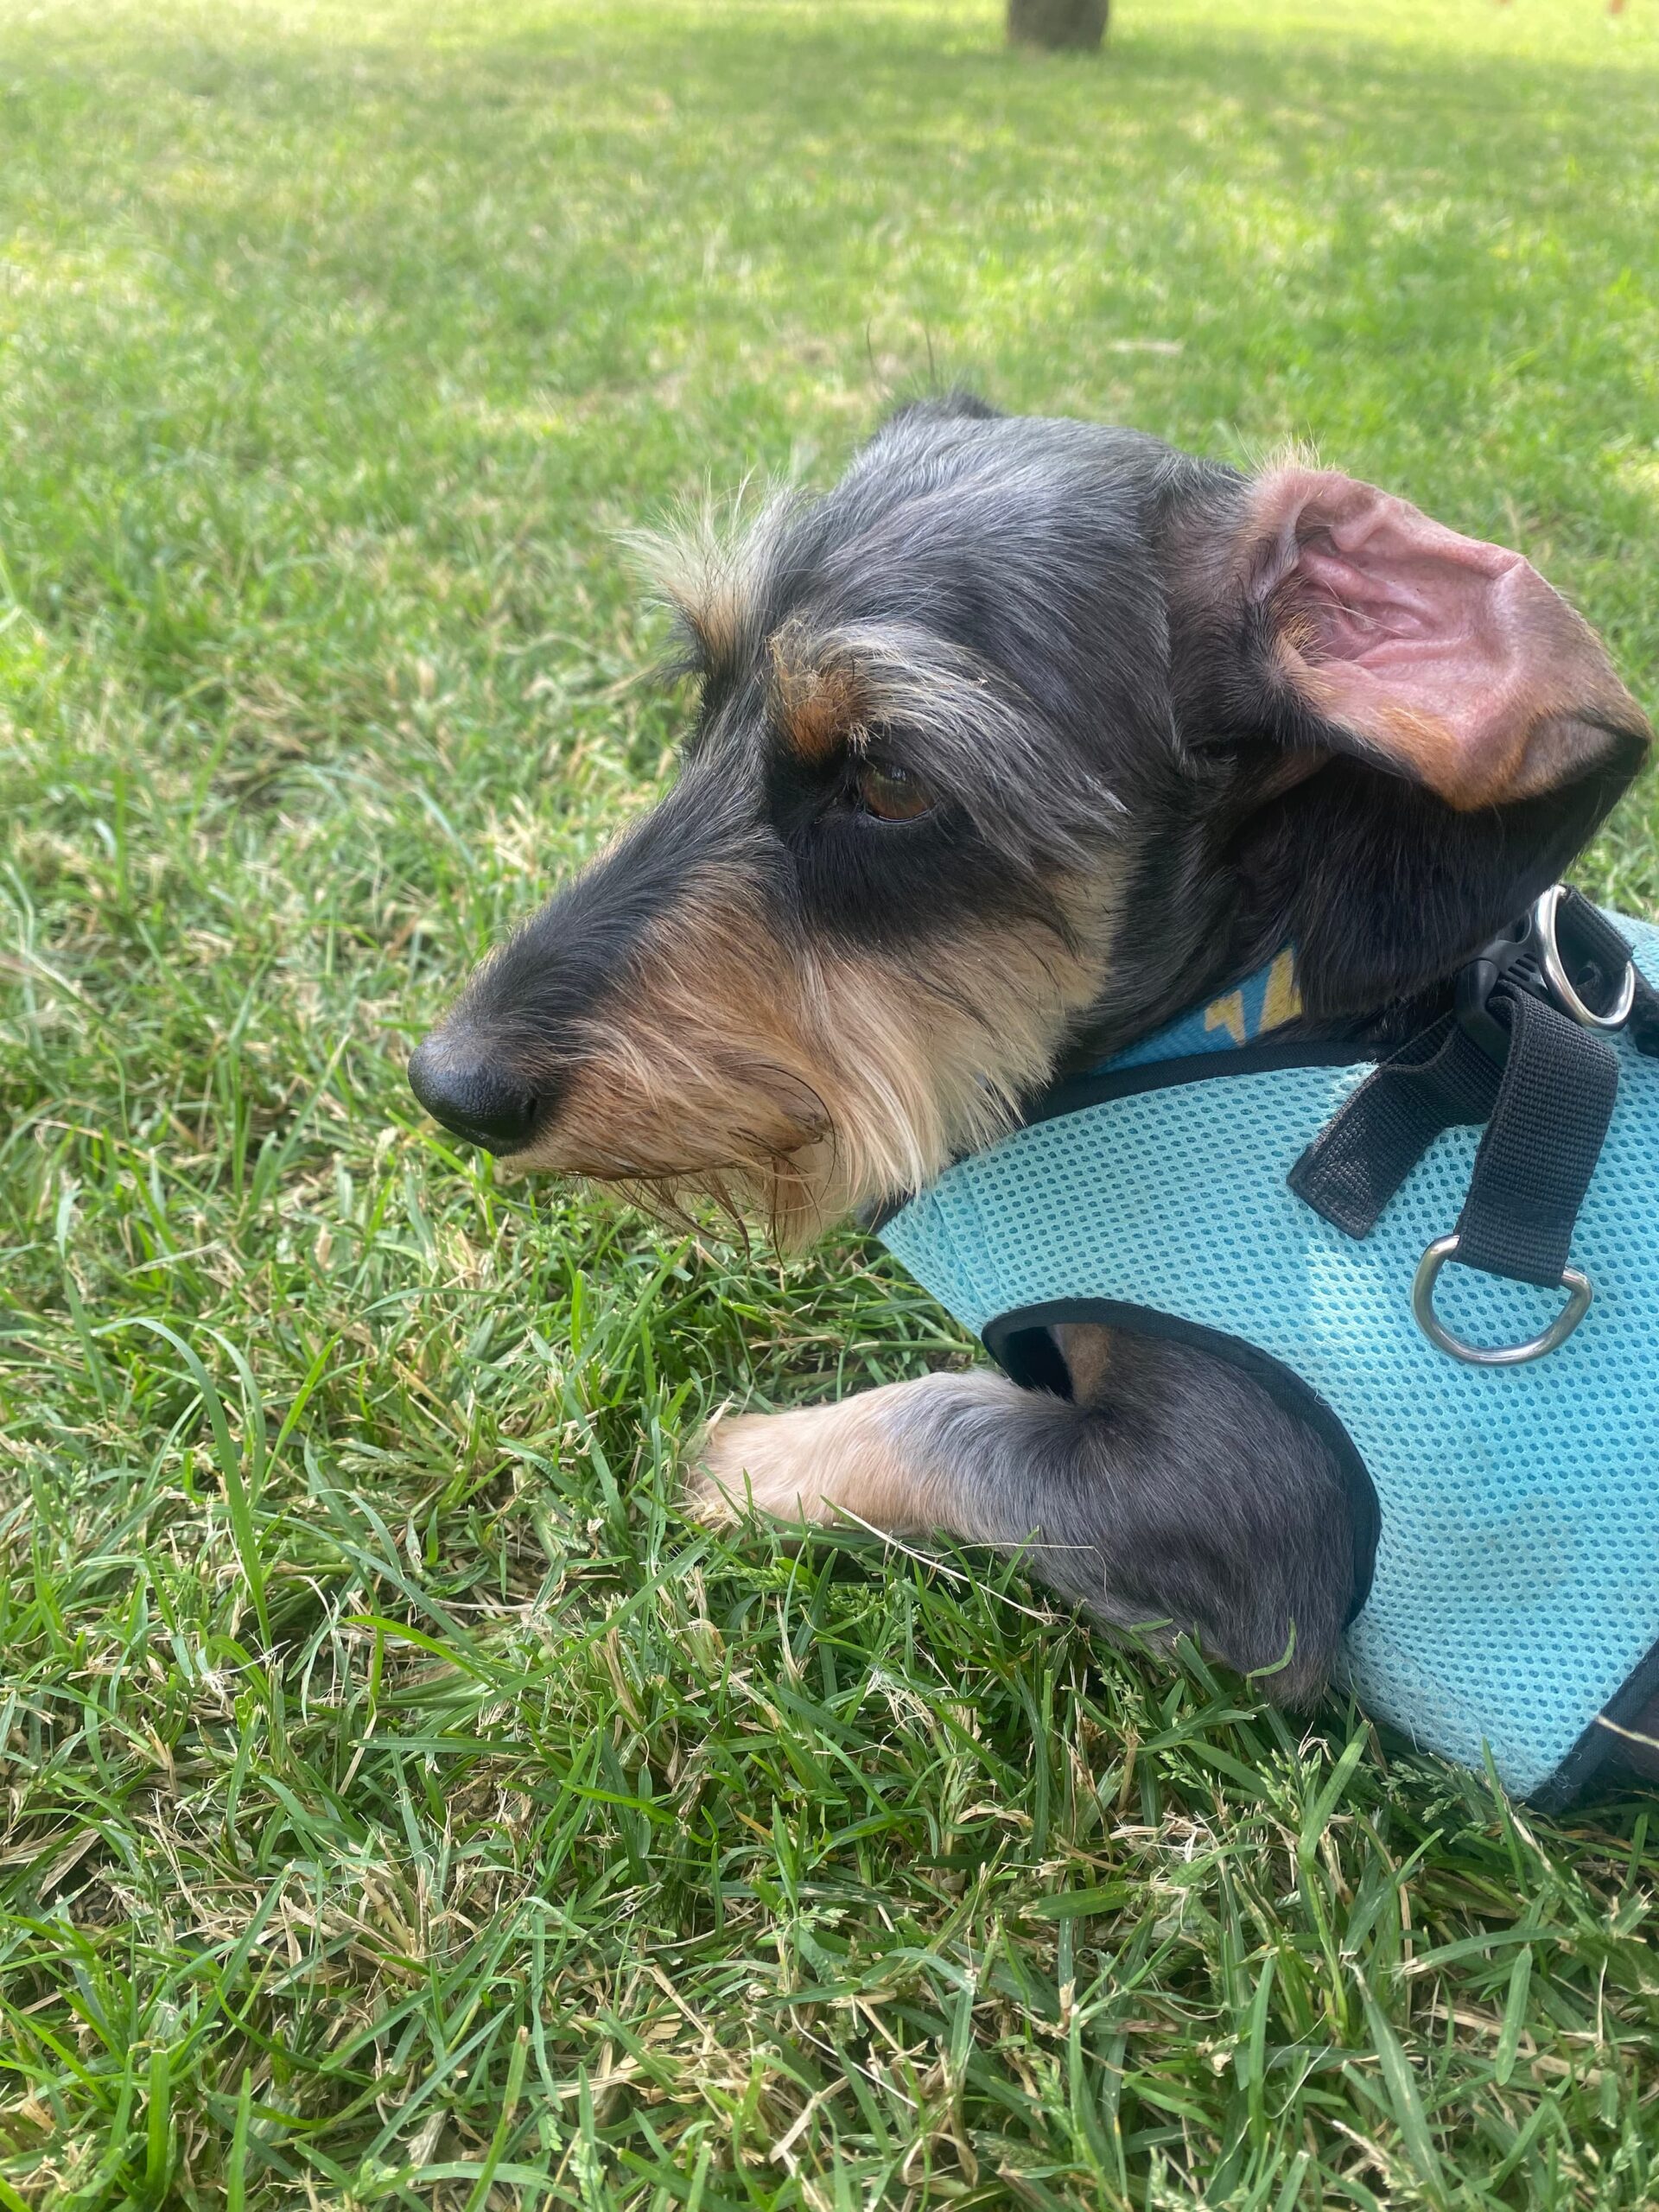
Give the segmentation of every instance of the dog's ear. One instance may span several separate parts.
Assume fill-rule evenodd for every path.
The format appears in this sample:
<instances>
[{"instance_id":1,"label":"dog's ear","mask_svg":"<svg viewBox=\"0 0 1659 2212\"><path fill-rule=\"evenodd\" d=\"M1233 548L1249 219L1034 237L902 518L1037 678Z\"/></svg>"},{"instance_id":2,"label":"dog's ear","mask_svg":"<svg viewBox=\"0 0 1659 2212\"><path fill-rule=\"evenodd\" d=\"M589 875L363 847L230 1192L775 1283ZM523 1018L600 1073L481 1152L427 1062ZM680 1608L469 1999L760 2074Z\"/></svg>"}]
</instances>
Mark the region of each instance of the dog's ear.
<instances>
[{"instance_id":1,"label":"dog's ear","mask_svg":"<svg viewBox=\"0 0 1659 2212\"><path fill-rule=\"evenodd\" d=\"M1189 537L1177 593L1192 666L1176 674L1192 711L1194 676L1211 728L1249 747L1266 741L1285 760L1257 768L1268 791L1239 854L1289 909L1283 925L1299 939L1305 995L1330 1011L1416 988L1446 973L1519 911L1570 860L1639 766L1649 732L1592 629L1519 554L1457 534L1402 500L1338 474L1292 466L1272 469L1211 508L1202 545Z\"/></svg>"},{"instance_id":2,"label":"dog's ear","mask_svg":"<svg viewBox=\"0 0 1659 2212\"><path fill-rule=\"evenodd\" d=\"M1325 742L1408 777L1459 811L1506 804L1561 787L1605 760L1618 741L1645 728L1591 628L1519 554L1455 533L1401 499L1338 474L1289 466L1269 472L1253 486L1234 556L1246 623L1257 627L1264 677L1295 719L1314 721Z\"/></svg>"}]
</instances>

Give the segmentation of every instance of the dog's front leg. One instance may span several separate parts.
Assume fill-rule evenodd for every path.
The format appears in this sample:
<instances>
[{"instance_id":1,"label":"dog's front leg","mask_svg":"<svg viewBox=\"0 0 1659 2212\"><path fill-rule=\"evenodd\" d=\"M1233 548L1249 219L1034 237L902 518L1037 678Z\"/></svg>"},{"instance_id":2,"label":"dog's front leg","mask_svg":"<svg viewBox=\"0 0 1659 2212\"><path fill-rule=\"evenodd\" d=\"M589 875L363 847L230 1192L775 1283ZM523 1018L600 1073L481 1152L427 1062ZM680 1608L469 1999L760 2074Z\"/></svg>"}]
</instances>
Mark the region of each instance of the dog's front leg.
<instances>
[{"instance_id":1,"label":"dog's front leg","mask_svg":"<svg viewBox=\"0 0 1659 2212\"><path fill-rule=\"evenodd\" d=\"M785 1520L829 1524L844 1516L893 1535L939 1532L1027 1555L1032 1572L1067 1596L1120 1624L1170 1618L1169 1609L1141 1593L1164 1560L1161 1544L1138 1560L1127 1555L1147 1535L1124 1444L1099 1413L985 1370L931 1375L793 1412L723 1419L711 1427L687 1503L701 1520L731 1521L748 1506Z\"/></svg>"},{"instance_id":2,"label":"dog's front leg","mask_svg":"<svg viewBox=\"0 0 1659 2212\"><path fill-rule=\"evenodd\" d=\"M1105 1621L1121 1626L1171 1625L1192 1633L1212 1655L1242 1669L1274 1669L1273 1694L1293 1702L1318 1691L1344 1622L1354 1583L1348 1499L1324 1448L1250 1381L1226 1366L1187 1354L1173 1362L1160 1345L1115 1346L1110 1402L1078 1404L985 1371L931 1375L820 1407L718 1421L709 1433L689 1503L700 1518L728 1521L750 1505L785 1519L829 1524L843 1514L893 1535L940 1531L1023 1555L1036 1575Z\"/></svg>"},{"instance_id":3,"label":"dog's front leg","mask_svg":"<svg viewBox=\"0 0 1659 2212\"><path fill-rule=\"evenodd\" d=\"M1029 1395L999 1376L979 1370L966 1374L937 1374L870 1390L848 1399L776 1414L727 1417L709 1429L688 1501L697 1518L712 1522L733 1519L747 1506L787 1519L828 1524L845 1516L892 1534L915 1534L938 1528L973 1537L979 1516L967 1503L977 1488L973 1472L998 1426L1019 1421ZM1010 1541L1006 1532L982 1541Z\"/></svg>"}]
</instances>

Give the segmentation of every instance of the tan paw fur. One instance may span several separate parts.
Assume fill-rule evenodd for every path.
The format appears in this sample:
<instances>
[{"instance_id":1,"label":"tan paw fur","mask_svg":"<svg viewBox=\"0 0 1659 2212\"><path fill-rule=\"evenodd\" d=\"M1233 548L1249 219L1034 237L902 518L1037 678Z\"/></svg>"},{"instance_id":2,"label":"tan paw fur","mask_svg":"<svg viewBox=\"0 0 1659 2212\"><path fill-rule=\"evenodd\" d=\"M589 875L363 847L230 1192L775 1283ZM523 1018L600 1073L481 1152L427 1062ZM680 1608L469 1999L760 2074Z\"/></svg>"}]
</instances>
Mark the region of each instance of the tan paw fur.
<instances>
[{"instance_id":1,"label":"tan paw fur","mask_svg":"<svg viewBox=\"0 0 1659 2212\"><path fill-rule=\"evenodd\" d=\"M687 1496L688 1508L696 1518L710 1523L729 1523L751 1509L785 1520L830 1525L841 1516L840 1509L872 1486L860 1473L838 1416L847 1408L832 1405L770 1415L728 1416L711 1425ZM880 1455L879 1441L869 1440Z\"/></svg>"},{"instance_id":2,"label":"tan paw fur","mask_svg":"<svg viewBox=\"0 0 1659 2212\"><path fill-rule=\"evenodd\" d=\"M711 1523L730 1522L751 1507L783 1519L828 1525L846 1516L879 1529L920 1530L932 1524L935 1486L903 1452L904 1415L918 1395L957 1379L938 1376L874 1390L845 1401L777 1414L727 1417L711 1425L686 1497L694 1516Z\"/></svg>"}]
</instances>

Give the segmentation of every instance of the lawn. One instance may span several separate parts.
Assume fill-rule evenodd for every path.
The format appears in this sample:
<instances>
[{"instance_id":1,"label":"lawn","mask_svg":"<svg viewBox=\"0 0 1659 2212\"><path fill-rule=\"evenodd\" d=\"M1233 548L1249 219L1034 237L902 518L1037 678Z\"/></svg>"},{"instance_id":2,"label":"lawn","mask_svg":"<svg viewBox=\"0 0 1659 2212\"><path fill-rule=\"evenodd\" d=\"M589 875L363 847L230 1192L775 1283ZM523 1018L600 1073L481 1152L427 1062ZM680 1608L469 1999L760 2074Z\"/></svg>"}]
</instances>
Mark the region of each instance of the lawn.
<instances>
[{"instance_id":1,"label":"lawn","mask_svg":"<svg viewBox=\"0 0 1659 2212\"><path fill-rule=\"evenodd\" d=\"M558 1188L499 1185L415 1110L401 1062L473 958L668 774L685 702L645 680L664 641L616 540L679 497L772 471L826 479L894 395L960 376L1007 405L1120 419L1235 459L1296 436L1468 530L1519 543L1591 613L1649 709L1659 707L1659 41L1649 0L1611 17L1598 0L1125 0L1103 57L1006 54L995 3L123 0L0 7L0 2207L1638 2207L1659 2196L1659 1799L1631 1791L1543 1821L1330 1704L1304 1736L1233 1681L1107 1649L988 1561L699 1534L675 1505L683 1451L711 1405L819 1396L968 1356L962 1340L890 1262L851 1234L798 1264L662 1236L623 1209ZM1626 805L1580 873L1630 908L1659 912L1659 813L1650 790Z\"/></svg>"}]
</instances>

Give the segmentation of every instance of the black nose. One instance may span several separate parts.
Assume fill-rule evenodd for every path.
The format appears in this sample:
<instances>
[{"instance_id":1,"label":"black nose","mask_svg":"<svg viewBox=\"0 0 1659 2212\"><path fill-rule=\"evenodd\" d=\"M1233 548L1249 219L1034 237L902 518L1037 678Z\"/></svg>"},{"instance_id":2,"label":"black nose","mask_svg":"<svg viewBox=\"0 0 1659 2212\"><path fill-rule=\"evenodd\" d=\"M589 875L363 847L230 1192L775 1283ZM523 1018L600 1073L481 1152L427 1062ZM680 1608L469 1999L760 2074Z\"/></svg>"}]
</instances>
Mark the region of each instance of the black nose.
<instances>
[{"instance_id":1,"label":"black nose","mask_svg":"<svg viewBox=\"0 0 1659 2212\"><path fill-rule=\"evenodd\" d=\"M508 1153L524 1145L531 1135L543 1099L520 1088L492 1070L482 1058L430 1037L418 1047L408 1064L408 1079L417 1098L433 1116L454 1134L493 1153Z\"/></svg>"}]
</instances>

